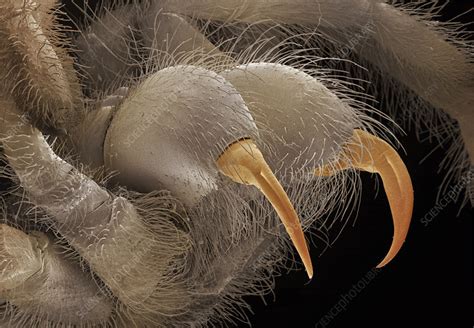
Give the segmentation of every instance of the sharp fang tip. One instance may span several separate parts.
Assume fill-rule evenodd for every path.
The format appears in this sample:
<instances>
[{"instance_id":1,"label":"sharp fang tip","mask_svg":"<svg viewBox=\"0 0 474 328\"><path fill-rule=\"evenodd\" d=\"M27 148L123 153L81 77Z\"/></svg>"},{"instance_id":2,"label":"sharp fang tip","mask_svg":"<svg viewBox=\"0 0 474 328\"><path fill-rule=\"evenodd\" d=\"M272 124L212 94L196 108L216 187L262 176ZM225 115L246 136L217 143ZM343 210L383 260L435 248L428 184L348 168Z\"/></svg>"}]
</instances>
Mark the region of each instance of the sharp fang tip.
<instances>
[{"instance_id":1,"label":"sharp fang tip","mask_svg":"<svg viewBox=\"0 0 474 328\"><path fill-rule=\"evenodd\" d=\"M252 140L245 140L233 144L221 155L217 162L217 165L222 173L230 178L235 182L255 186L263 193L273 206L285 227L302 260L310 280L313 275L313 269L311 259L308 248L300 222L297 214L286 193L266 162L261 153Z\"/></svg>"},{"instance_id":2,"label":"sharp fang tip","mask_svg":"<svg viewBox=\"0 0 474 328\"><path fill-rule=\"evenodd\" d=\"M391 210L394 226L394 235L392 244L388 253L377 267L378 268L385 266L394 258L401 248L404 242L408 232L412 215L414 200L414 195L413 188L410 176L406 167L399 155L390 145L381 139L366 132L361 130L355 130L352 139L347 143L345 148L338 161L315 170L316 175L326 176L351 167L357 169L373 173L377 173L381 176Z\"/></svg>"}]
</instances>

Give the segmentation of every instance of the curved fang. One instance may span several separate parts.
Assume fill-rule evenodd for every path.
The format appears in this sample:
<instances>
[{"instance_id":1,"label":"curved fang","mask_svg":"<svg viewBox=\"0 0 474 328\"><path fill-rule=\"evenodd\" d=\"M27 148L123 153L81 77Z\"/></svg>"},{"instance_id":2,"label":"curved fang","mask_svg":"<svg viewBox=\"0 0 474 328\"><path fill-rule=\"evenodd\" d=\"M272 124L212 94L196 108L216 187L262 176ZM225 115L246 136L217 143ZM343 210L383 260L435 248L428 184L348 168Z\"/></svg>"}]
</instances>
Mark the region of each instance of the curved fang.
<instances>
[{"instance_id":1,"label":"curved fang","mask_svg":"<svg viewBox=\"0 0 474 328\"><path fill-rule=\"evenodd\" d=\"M302 260L310 280L313 275L313 269L311 259L301 225L298 216L287 195L269 167L260 151L252 140L246 139L233 144L224 151L217 161L217 165L222 174L226 175L235 182L255 186L263 193L273 206L285 227L298 253Z\"/></svg>"},{"instance_id":2,"label":"curved fang","mask_svg":"<svg viewBox=\"0 0 474 328\"><path fill-rule=\"evenodd\" d=\"M385 266L394 258L401 248L406 238L409 228L412 215L414 200L414 195L413 188L410 176L406 167L399 155L390 145L381 139L366 132L361 130L355 130L352 139L347 143L339 160L322 167L315 170L315 175L322 176L332 175L339 171L351 168L357 169L373 173L377 173L381 176L386 194L390 205L394 226L394 235L392 244L390 250L386 256L377 267L378 268Z\"/></svg>"}]
</instances>

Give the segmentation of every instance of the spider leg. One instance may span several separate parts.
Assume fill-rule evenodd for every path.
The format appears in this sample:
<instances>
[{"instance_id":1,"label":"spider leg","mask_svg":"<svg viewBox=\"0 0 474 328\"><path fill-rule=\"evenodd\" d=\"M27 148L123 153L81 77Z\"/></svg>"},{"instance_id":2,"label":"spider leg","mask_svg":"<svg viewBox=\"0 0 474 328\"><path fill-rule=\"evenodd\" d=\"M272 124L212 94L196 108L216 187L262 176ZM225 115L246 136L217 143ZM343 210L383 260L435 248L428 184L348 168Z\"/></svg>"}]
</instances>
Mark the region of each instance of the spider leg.
<instances>
[{"instance_id":1,"label":"spider leg","mask_svg":"<svg viewBox=\"0 0 474 328\"><path fill-rule=\"evenodd\" d=\"M224 54L205 37L198 28L179 15L165 12L158 6L145 7L129 5L105 12L100 18L95 20L75 41L78 50L77 54L88 89L97 93L90 96L97 98L118 88L125 86L134 75L147 73L142 71L144 66L155 70L181 64L192 64L202 66L207 66L217 63L230 62L231 58Z\"/></svg>"},{"instance_id":2,"label":"spider leg","mask_svg":"<svg viewBox=\"0 0 474 328\"><path fill-rule=\"evenodd\" d=\"M346 0L319 0L315 1L301 0L273 0L269 1L265 0L227 0L223 1L217 0L191 0L184 3L178 0L167 0L162 3L164 10L202 19L216 20L225 22L232 21L239 21L252 23L261 21L270 20L278 23L289 24L318 25L339 28L350 28L356 26L362 26L368 19L369 10L371 1L363 0L350 1Z\"/></svg>"},{"instance_id":3,"label":"spider leg","mask_svg":"<svg viewBox=\"0 0 474 328\"><path fill-rule=\"evenodd\" d=\"M115 10L105 12L100 19L95 19L87 29L77 37L74 41L80 66L79 68L82 76L84 76L83 83L94 94L86 94L92 98L99 98L111 93L124 85L130 77L136 73L138 68L136 63L141 62L137 48L136 42L141 39L137 25L137 17L144 17L138 6L127 5L118 8Z\"/></svg>"},{"instance_id":4,"label":"spider leg","mask_svg":"<svg viewBox=\"0 0 474 328\"><path fill-rule=\"evenodd\" d=\"M44 129L51 129L56 132L69 128L68 122L73 124L77 122L80 113L78 100L79 88L75 81L75 74L70 60L65 49L60 48L55 44L61 44L60 35L53 31L52 25L55 20L49 11L53 9L54 2L50 1L33 2L29 0L19 1L8 0L0 3L0 79L6 83L4 87L5 92L12 95L20 109L29 115L34 124Z\"/></svg>"},{"instance_id":5,"label":"spider leg","mask_svg":"<svg viewBox=\"0 0 474 328\"><path fill-rule=\"evenodd\" d=\"M51 149L40 132L34 128L20 115L13 102L5 96L2 102L1 140L9 163L17 175L31 202L43 209L52 217L57 230L89 264L91 268L105 283L120 301L128 307L131 313L148 313L152 315L173 315L186 305L186 293L178 278L183 264L178 258L184 255L188 248L187 240L183 232L176 228L175 219L165 216L166 210L161 208L162 217L155 217L156 222L151 224L153 217L145 220L134 206L124 197L112 195L92 180L58 157ZM157 213L149 208L147 212Z\"/></svg>"},{"instance_id":6,"label":"spider leg","mask_svg":"<svg viewBox=\"0 0 474 328\"><path fill-rule=\"evenodd\" d=\"M2 259L1 264L2 268L1 273L1 285L0 289L3 297L5 292L12 289L18 288L35 274L41 270L43 265L41 257L40 247L35 247L40 243L36 238L28 236L21 231L2 224L0 226L2 246L0 252Z\"/></svg>"},{"instance_id":7,"label":"spider leg","mask_svg":"<svg viewBox=\"0 0 474 328\"><path fill-rule=\"evenodd\" d=\"M411 89L422 98L436 107L445 111L457 120L460 126L464 141L472 163L474 156L474 131L472 127L474 123L474 64L472 60L472 52L461 40L457 40L449 34L449 29L436 26L425 21L408 9L394 7L384 3L376 3L374 7L372 19L374 32L372 41L361 46L359 51L367 60L375 64Z\"/></svg>"},{"instance_id":8,"label":"spider leg","mask_svg":"<svg viewBox=\"0 0 474 328\"><path fill-rule=\"evenodd\" d=\"M34 322L42 319L69 324L98 324L106 322L112 314L112 302L103 295L98 287L88 275L82 271L78 264L66 258L63 249L48 236L39 232L33 232L28 235L21 231L3 224L0 227L1 244L0 249L0 297L5 299L16 308L16 318L23 317L22 322L29 321Z\"/></svg>"},{"instance_id":9,"label":"spider leg","mask_svg":"<svg viewBox=\"0 0 474 328\"><path fill-rule=\"evenodd\" d=\"M166 64L158 65L165 67L171 66L182 63L199 65L203 66L206 61L212 60L219 63L233 61L225 55L202 34L197 28L192 25L182 17L176 14L163 12L158 9L157 14L152 14L142 21L141 26L141 31L143 38L144 45L157 55L152 54L153 58L160 57L156 60ZM153 12L157 10L150 10Z\"/></svg>"},{"instance_id":10,"label":"spider leg","mask_svg":"<svg viewBox=\"0 0 474 328\"><path fill-rule=\"evenodd\" d=\"M424 10L425 18L417 11L402 5L393 6L385 3L374 4L371 26L373 33L370 38L355 49L367 61L379 67L382 73L388 74L412 91L415 97L410 95L411 100L400 106L398 102L404 103L407 93L398 93L389 82L387 86L389 90L386 97L398 99L395 103L388 104L388 109L408 123L410 118L415 118L415 125L423 127L436 127L429 132L445 147L450 144L447 157L439 167L446 171L446 175L437 197L448 192L448 188L451 183L466 186L466 196L470 196L472 205L474 202L474 183L471 178L474 159L474 93L474 67L472 43L463 39L457 29L461 26L452 23L444 24L439 22L426 20L426 16L431 19L433 10ZM448 114L458 122L459 128L451 123L443 114L424 104L424 102ZM438 136L439 126L438 117L442 123L442 131ZM432 6L437 3L432 1ZM419 5L424 4L420 0ZM395 111L400 111L400 115Z\"/></svg>"}]
</instances>

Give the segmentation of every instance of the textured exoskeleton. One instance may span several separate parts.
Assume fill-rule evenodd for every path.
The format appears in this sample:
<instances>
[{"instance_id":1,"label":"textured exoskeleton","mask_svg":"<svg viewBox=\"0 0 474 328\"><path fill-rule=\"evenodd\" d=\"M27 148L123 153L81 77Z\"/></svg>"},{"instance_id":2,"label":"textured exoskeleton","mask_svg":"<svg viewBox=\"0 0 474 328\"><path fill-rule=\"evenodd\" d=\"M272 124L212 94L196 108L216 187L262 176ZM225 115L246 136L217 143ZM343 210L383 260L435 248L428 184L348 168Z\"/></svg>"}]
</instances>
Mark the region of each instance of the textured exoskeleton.
<instances>
[{"instance_id":1,"label":"textured exoskeleton","mask_svg":"<svg viewBox=\"0 0 474 328\"><path fill-rule=\"evenodd\" d=\"M459 179L471 169L474 141L472 44L456 35L453 25L435 24L430 20L438 8L437 1L413 2L407 5L376 0L175 0L114 1L94 11L73 2L68 5L86 16L83 23L68 17L69 7L62 8L53 0L4 0L0 5L0 111L1 177L6 179L0 235L0 301L0 323L14 327L199 327L244 317L245 295L263 295L272 290L273 278L280 270L301 260L308 277L314 276L308 234L328 245L335 242L357 202L360 188L359 170L379 174L388 199L394 227L392 245L377 267L386 266L399 252L407 236L415 199L410 174L397 152L396 123L375 108L377 98L396 120L406 116L420 126L451 115L459 124L445 123L443 137L463 139L454 145L444 165L450 165L446 180ZM368 86L364 79L376 81L376 87ZM472 178L466 185L472 198Z\"/></svg>"}]
</instances>

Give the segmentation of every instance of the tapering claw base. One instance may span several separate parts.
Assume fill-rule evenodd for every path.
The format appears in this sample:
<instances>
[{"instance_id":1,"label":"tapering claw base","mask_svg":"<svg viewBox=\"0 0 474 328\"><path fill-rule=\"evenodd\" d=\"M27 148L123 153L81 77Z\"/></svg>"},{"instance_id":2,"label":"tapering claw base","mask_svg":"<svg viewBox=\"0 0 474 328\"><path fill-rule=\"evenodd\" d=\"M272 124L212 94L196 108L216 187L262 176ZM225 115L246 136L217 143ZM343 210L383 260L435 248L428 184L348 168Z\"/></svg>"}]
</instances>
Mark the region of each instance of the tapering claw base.
<instances>
[{"instance_id":1,"label":"tapering claw base","mask_svg":"<svg viewBox=\"0 0 474 328\"><path fill-rule=\"evenodd\" d=\"M373 173L377 173L381 176L383 183L389 202L393 219L394 227L394 235L391 247L387 255L377 267L382 267L389 263L396 255L402 247L408 232L412 215L414 199L414 195L413 188L410 176L406 167L399 155L390 145L381 139L366 132L361 130L355 130L352 138L346 145L340 157L336 162L326 165L315 170L315 175L322 176L329 176L346 169L353 168Z\"/></svg>"}]
</instances>

